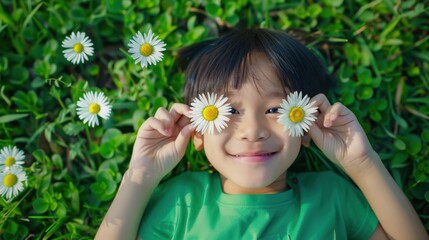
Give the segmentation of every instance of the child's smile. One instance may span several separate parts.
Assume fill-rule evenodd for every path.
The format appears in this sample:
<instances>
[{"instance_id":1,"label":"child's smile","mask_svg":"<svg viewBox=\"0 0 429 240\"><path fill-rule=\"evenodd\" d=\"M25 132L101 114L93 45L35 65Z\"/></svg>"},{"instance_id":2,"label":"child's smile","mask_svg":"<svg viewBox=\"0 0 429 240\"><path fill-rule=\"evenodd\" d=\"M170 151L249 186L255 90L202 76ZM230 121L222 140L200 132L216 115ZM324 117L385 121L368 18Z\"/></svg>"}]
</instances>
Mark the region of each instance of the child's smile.
<instances>
[{"instance_id":1,"label":"child's smile","mask_svg":"<svg viewBox=\"0 0 429 240\"><path fill-rule=\"evenodd\" d=\"M241 161L245 163L254 164L263 163L270 160L277 152L270 152L262 150L263 151L256 151L244 152L232 155L239 161Z\"/></svg>"}]
</instances>

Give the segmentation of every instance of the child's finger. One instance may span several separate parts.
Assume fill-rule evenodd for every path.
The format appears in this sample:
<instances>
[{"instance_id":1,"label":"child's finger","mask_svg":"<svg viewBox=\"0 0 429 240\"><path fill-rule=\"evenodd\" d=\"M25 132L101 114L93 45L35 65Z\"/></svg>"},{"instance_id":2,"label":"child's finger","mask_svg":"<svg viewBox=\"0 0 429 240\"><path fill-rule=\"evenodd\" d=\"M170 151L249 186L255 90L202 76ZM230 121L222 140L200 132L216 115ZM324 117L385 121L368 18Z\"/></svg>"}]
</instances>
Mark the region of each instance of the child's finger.
<instances>
[{"instance_id":1,"label":"child's finger","mask_svg":"<svg viewBox=\"0 0 429 240\"><path fill-rule=\"evenodd\" d=\"M155 138L159 137L159 133L166 136L170 136L171 133L166 130L166 126L164 121L161 120L154 117L149 117L143 124L140 128L138 134L138 136L150 139L151 138Z\"/></svg>"},{"instance_id":2,"label":"child's finger","mask_svg":"<svg viewBox=\"0 0 429 240\"><path fill-rule=\"evenodd\" d=\"M313 141L319 148L322 146L323 146L323 132L321 128L320 128L318 124L315 123L311 125L308 131L308 133Z\"/></svg>"},{"instance_id":3,"label":"child's finger","mask_svg":"<svg viewBox=\"0 0 429 240\"><path fill-rule=\"evenodd\" d=\"M168 132L170 132L174 124L174 120L172 116L169 112L169 111L164 108L160 107L162 108L158 108L156 112L154 117L157 119L158 119L164 123L165 130Z\"/></svg>"},{"instance_id":4,"label":"child's finger","mask_svg":"<svg viewBox=\"0 0 429 240\"><path fill-rule=\"evenodd\" d=\"M171 108L170 110L170 114L172 117L172 118L176 125L178 125L180 129L177 130L179 131L183 130L181 129L183 128L190 123L190 112L189 114L190 109L188 105L179 103L174 103ZM176 135L176 130L175 133Z\"/></svg>"},{"instance_id":5,"label":"child's finger","mask_svg":"<svg viewBox=\"0 0 429 240\"><path fill-rule=\"evenodd\" d=\"M335 126L340 126L345 125L349 123L354 120L354 114L347 108L342 104L337 102L330 108L329 109L325 116L323 125L327 128L332 127L335 122Z\"/></svg>"},{"instance_id":6,"label":"child's finger","mask_svg":"<svg viewBox=\"0 0 429 240\"><path fill-rule=\"evenodd\" d=\"M318 107L320 112L323 113L325 113L331 106L331 104L327 98L324 94L318 94L311 98L310 102L314 102L316 103L312 106Z\"/></svg>"},{"instance_id":7,"label":"child's finger","mask_svg":"<svg viewBox=\"0 0 429 240\"><path fill-rule=\"evenodd\" d=\"M177 122L183 116L187 116L185 117L190 118L190 112L189 114L190 108L188 105L180 103L174 103L171 108L170 110L170 114L172 117L173 122Z\"/></svg>"},{"instance_id":8,"label":"child's finger","mask_svg":"<svg viewBox=\"0 0 429 240\"><path fill-rule=\"evenodd\" d=\"M175 141L175 146L180 156L183 156L186 150L186 148L188 144L193 131L195 131L190 123L182 128Z\"/></svg>"},{"instance_id":9,"label":"child's finger","mask_svg":"<svg viewBox=\"0 0 429 240\"><path fill-rule=\"evenodd\" d=\"M318 108L317 118L315 124L319 126L323 126L324 118L325 114L331 106L330 102L324 94L316 94L310 101L310 102L314 102L316 103L312 105L315 107L319 107Z\"/></svg>"}]
</instances>

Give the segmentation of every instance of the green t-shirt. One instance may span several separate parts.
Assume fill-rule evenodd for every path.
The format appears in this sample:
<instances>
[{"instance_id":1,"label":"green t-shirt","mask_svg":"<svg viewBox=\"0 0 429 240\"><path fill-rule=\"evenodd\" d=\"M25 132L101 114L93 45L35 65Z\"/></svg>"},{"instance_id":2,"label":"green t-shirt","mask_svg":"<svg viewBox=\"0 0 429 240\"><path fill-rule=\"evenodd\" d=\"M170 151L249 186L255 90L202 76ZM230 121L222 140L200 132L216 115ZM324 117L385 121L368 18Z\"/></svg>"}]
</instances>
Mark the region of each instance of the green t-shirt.
<instances>
[{"instance_id":1,"label":"green t-shirt","mask_svg":"<svg viewBox=\"0 0 429 240\"><path fill-rule=\"evenodd\" d=\"M158 187L152 196L141 222L139 233L141 239L244 239L368 239L374 231L379 222L361 192L353 185L338 175L331 172L303 173L295 174L288 173L288 184L291 188L286 191L275 194L240 194L234 195L222 193L220 175L204 172L186 172L165 182Z\"/></svg>"}]
</instances>

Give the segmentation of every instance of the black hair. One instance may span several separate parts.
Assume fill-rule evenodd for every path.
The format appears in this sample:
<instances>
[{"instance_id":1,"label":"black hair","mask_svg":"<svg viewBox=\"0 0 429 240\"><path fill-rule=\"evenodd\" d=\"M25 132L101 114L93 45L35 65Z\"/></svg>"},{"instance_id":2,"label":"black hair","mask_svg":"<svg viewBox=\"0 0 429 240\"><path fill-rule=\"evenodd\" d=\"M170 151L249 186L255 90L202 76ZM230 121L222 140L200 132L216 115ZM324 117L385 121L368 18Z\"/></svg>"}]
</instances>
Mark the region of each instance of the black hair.
<instances>
[{"instance_id":1,"label":"black hair","mask_svg":"<svg viewBox=\"0 0 429 240\"><path fill-rule=\"evenodd\" d=\"M178 57L178 62L181 67L185 69L185 86L184 90L185 100L188 104L199 94L209 92L227 92L228 88L238 89L247 81L250 70L249 62L251 58L251 53L260 52L264 53L271 62L284 88L290 91L301 91L311 97L319 93L326 93L333 83L332 78L319 58L306 47L283 31L257 28L259 29L248 29L232 30L222 37L194 44L181 50ZM257 78L252 81L258 81Z\"/></svg>"}]
</instances>

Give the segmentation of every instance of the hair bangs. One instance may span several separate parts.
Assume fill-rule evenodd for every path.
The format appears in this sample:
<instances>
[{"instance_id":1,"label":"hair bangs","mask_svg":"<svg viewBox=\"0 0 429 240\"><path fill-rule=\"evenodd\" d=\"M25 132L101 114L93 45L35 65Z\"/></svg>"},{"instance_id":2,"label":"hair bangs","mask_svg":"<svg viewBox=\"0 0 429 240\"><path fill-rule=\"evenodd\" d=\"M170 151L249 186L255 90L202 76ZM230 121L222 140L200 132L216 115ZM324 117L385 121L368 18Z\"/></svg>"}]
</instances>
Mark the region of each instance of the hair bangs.
<instances>
[{"instance_id":1,"label":"hair bangs","mask_svg":"<svg viewBox=\"0 0 429 240\"><path fill-rule=\"evenodd\" d=\"M230 39L224 39L216 44L212 43L207 46L198 53L197 56L192 59L186 70L187 78L185 90L185 102L190 103L198 94L210 92L213 92L222 94L228 92L230 88L234 89L238 89L247 81L251 71L249 62L253 48L249 41L240 41L241 37Z\"/></svg>"},{"instance_id":2,"label":"hair bangs","mask_svg":"<svg viewBox=\"0 0 429 240\"><path fill-rule=\"evenodd\" d=\"M253 68L257 66L251 62L257 53L263 53L269 60L285 91L301 91L311 97L319 93L325 93L333 84L334 80L320 60L306 47L286 33L281 31L264 29L242 29L233 31L219 38L192 45L182 50L179 54L179 62L187 62L185 69L186 86L184 90L185 100L188 104L199 94L213 92L220 94L225 93L232 89L240 89L245 82L252 81L258 89L266 79L257 79L253 73Z\"/></svg>"}]
</instances>

